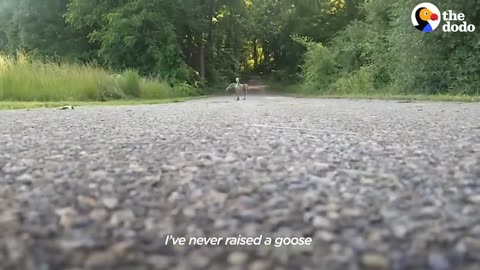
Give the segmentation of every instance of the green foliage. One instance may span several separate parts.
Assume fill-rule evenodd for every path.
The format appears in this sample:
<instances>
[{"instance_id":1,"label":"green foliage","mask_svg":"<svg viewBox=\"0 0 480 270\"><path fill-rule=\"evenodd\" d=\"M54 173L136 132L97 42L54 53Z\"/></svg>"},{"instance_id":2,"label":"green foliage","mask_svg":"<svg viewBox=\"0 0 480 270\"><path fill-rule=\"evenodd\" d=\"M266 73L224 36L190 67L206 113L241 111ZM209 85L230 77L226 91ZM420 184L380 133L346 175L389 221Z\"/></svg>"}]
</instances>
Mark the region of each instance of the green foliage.
<instances>
[{"instance_id":1,"label":"green foliage","mask_svg":"<svg viewBox=\"0 0 480 270\"><path fill-rule=\"evenodd\" d=\"M174 93L172 88L167 82L150 79L146 79L144 78L140 80L139 95L142 99L162 99L176 97L182 96Z\"/></svg>"},{"instance_id":2,"label":"green foliage","mask_svg":"<svg viewBox=\"0 0 480 270\"><path fill-rule=\"evenodd\" d=\"M443 33L439 30L429 34L420 33L413 28L410 21L410 11L419 2L415 0L351 0L333 1L311 0L107 0L0 0L0 52L12 55L19 49L38 62L66 65L102 68L123 75L122 79L114 79L112 89L110 79L103 79L95 84L97 91L86 96L102 99L117 98L123 94L132 97L156 97L197 94L199 86L207 89L222 88L242 73L261 73L278 82L304 82L301 89L306 93L357 93L364 86L364 92L408 94L432 94L453 93L478 95L480 87L480 29L473 33ZM450 9L465 13L467 21L479 27L480 8L476 1L458 0L447 0L438 3L440 10ZM155 85L155 81L162 81L162 86Z\"/></svg>"},{"instance_id":3,"label":"green foliage","mask_svg":"<svg viewBox=\"0 0 480 270\"><path fill-rule=\"evenodd\" d=\"M326 47L319 43L309 42L307 45L308 50L305 57L304 72L305 83L302 90L309 94L311 90L320 89L325 90L329 85L335 81L337 74L335 64L335 60L332 53L330 48Z\"/></svg>"},{"instance_id":4,"label":"green foliage","mask_svg":"<svg viewBox=\"0 0 480 270\"><path fill-rule=\"evenodd\" d=\"M70 64L60 65L53 63L42 63L28 59L24 55L20 54L15 58L3 55L0 56L0 90L3 94L1 98L9 100L37 101L58 100L99 100L103 98L118 98L123 94L115 88L114 79L110 78L109 74L100 69L83 65Z\"/></svg>"},{"instance_id":5,"label":"green foliage","mask_svg":"<svg viewBox=\"0 0 480 270\"><path fill-rule=\"evenodd\" d=\"M0 100L25 101L102 101L134 97L146 99L181 97L199 95L198 91L194 88L185 84L180 84L172 89L167 82L156 79L141 78L134 70L127 70L121 76L112 74L100 68L90 65L65 63L61 64L50 62L45 63L33 60L20 53L15 57L0 54Z\"/></svg>"},{"instance_id":6,"label":"green foliage","mask_svg":"<svg viewBox=\"0 0 480 270\"><path fill-rule=\"evenodd\" d=\"M178 83L172 87L175 94L181 97L194 96L200 95L203 94L199 89L192 86L186 83Z\"/></svg>"},{"instance_id":7,"label":"green foliage","mask_svg":"<svg viewBox=\"0 0 480 270\"><path fill-rule=\"evenodd\" d=\"M409 14L417 2L412 0L400 2L392 0L371 0L362 5L362 20L354 21L343 30L337 33L326 48L319 44L306 43L308 50L303 68L305 77L304 88L307 92L343 94L370 93L417 94L463 94L478 95L480 83L480 62L476 61L480 56L478 39L480 33L443 33L439 30L429 34L416 31L411 24ZM466 1L446 1L439 9L452 9L465 13L468 21L473 22L480 17L480 10Z\"/></svg>"},{"instance_id":8,"label":"green foliage","mask_svg":"<svg viewBox=\"0 0 480 270\"><path fill-rule=\"evenodd\" d=\"M348 76L343 76L341 77L328 87L329 93L334 93L344 95L367 94L374 94L375 92L373 71L373 67L369 66L363 66Z\"/></svg>"},{"instance_id":9,"label":"green foliage","mask_svg":"<svg viewBox=\"0 0 480 270\"><path fill-rule=\"evenodd\" d=\"M3 39L0 43L0 49L13 53L19 48L23 49L31 55L42 57L46 56L66 59L70 60L74 59L87 60L92 59L93 53L93 47L89 44L85 33L78 31L67 25L62 17L66 10L66 5L69 0L45 0L41 1L35 0L2 0L0 3L0 35Z\"/></svg>"},{"instance_id":10,"label":"green foliage","mask_svg":"<svg viewBox=\"0 0 480 270\"><path fill-rule=\"evenodd\" d=\"M110 67L117 70L128 68L138 69L143 74L153 74L160 75L166 79L173 79L186 80L188 76L188 71L182 59L181 51L177 42L177 36L175 27L172 22L175 11L171 1L161 0L117 1L108 1L94 5L88 0L77 0L71 2L68 7L68 11L66 15L67 21L79 29L90 29L89 37L91 42L100 44L99 57Z\"/></svg>"},{"instance_id":11,"label":"green foliage","mask_svg":"<svg viewBox=\"0 0 480 270\"><path fill-rule=\"evenodd\" d=\"M140 80L141 80L140 76L137 71L133 70L127 70L122 73L122 75L117 79L120 87L120 89L122 89L124 93L132 97L139 97L140 95Z\"/></svg>"}]
</instances>

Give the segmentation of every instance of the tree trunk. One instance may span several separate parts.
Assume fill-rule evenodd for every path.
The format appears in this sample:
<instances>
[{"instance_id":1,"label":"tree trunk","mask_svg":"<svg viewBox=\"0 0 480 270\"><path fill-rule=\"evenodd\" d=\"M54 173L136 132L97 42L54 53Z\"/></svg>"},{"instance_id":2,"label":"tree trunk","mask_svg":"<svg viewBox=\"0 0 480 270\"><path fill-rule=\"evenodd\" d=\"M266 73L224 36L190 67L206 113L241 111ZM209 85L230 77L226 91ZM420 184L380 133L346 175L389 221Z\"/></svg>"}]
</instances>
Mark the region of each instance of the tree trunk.
<instances>
[{"instance_id":1,"label":"tree trunk","mask_svg":"<svg viewBox=\"0 0 480 270\"><path fill-rule=\"evenodd\" d=\"M267 72L270 70L267 70L270 60L269 57L269 52L268 47L265 47L263 51L264 55L264 61L263 59L264 63L263 62L264 66L264 71Z\"/></svg>"},{"instance_id":2,"label":"tree trunk","mask_svg":"<svg viewBox=\"0 0 480 270\"><path fill-rule=\"evenodd\" d=\"M253 68L256 72L258 65L258 54L257 41L255 38L253 41L253 54L254 66Z\"/></svg>"},{"instance_id":3,"label":"tree trunk","mask_svg":"<svg viewBox=\"0 0 480 270\"><path fill-rule=\"evenodd\" d=\"M205 43L203 39L203 32L202 35L200 42L200 52L199 56L200 56L199 62L200 66L200 73L201 81L205 81Z\"/></svg>"},{"instance_id":4,"label":"tree trunk","mask_svg":"<svg viewBox=\"0 0 480 270\"><path fill-rule=\"evenodd\" d=\"M215 0L210 0L209 8L208 13L208 23L209 21L208 29L208 33L207 40L205 45L203 49L204 49L204 53L203 59L204 57L203 72L204 76L201 80L205 80L207 76L206 75L206 68L205 59L210 64L215 59L214 55L215 51L215 44L213 35L213 31L214 27L213 18L215 14ZM207 51L205 53L205 46ZM210 79L212 78L207 78Z\"/></svg>"},{"instance_id":5,"label":"tree trunk","mask_svg":"<svg viewBox=\"0 0 480 270\"><path fill-rule=\"evenodd\" d=\"M193 58L192 59L193 52L192 54L193 48L193 44L192 35L190 34L188 34L186 41L187 44L185 54L187 64L191 67L194 67Z\"/></svg>"},{"instance_id":6,"label":"tree trunk","mask_svg":"<svg viewBox=\"0 0 480 270\"><path fill-rule=\"evenodd\" d=\"M213 47L212 40L213 26L214 8L215 4L215 0L210 0L208 19L209 17L209 21L208 38L209 47Z\"/></svg>"}]
</instances>

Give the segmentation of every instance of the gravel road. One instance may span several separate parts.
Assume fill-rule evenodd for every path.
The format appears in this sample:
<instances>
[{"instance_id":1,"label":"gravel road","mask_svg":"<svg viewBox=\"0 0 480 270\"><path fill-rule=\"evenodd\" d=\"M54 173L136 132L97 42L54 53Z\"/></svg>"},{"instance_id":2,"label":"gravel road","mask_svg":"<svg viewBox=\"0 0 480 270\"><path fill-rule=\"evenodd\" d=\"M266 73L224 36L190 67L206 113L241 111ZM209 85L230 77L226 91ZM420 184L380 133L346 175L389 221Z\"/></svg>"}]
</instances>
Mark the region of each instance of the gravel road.
<instances>
[{"instance_id":1,"label":"gravel road","mask_svg":"<svg viewBox=\"0 0 480 270\"><path fill-rule=\"evenodd\" d=\"M232 96L161 105L106 107L85 107L62 111L49 109L0 111L0 269L50 270L55 269L152 269L267 270L300 269L350 270L363 269L461 269L480 270L480 105L455 103L303 99L272 96L252 96L246 101L236 102ZM177 237L272 237L312 237L312 245L276 247L268 244L245 246L226 245L204 246L164 244L168 234Z\"/></svg>"}]
</instances>

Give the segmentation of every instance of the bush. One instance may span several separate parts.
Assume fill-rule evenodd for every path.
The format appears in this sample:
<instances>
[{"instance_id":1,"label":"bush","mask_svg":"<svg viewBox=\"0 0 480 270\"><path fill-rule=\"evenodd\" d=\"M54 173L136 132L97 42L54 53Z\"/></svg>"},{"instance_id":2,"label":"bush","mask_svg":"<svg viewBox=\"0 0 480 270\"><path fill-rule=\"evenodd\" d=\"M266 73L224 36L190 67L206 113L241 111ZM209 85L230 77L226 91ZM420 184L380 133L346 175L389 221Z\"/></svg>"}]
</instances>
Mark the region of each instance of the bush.
<instances>
[{"instance_id":1,"label":"bush","mask_svg":"<svg viewBox=\"0 0 480 270\"><path fill-rule=\"evenodd\" d=\"M367 67L362 67L358 70L352 73L345 76L341 77L336 81L329 87L329 92L337 94L344 94L348 95L353 94L364 94L375 93L373 70L373 67L369 66L365 66Z\"/></svg>"},{"instance_id":2,"label":"bush","mask_svg":"<svg viewBox=\"0 0 480 270\"><path fill-rule=\"evenodd\" d=\"M122 73L122 74L119 79L119 83L120 87L125 94L132 97L139 97L140 95L140 76L137 71L133 70L127 70Z\"/></svg>"},{"instance_id":3,"label":"bush","mask_svg":"<svg viewBox=\"0 0 480 270\"><path fill-rule=\"evenodd\" d=\"M144 79L140 80L140 97L144 99L158 99L175 97L172 87L167 83L166 82L149 79Z\"/></svg>"},{"instance_id":4,"label":"bush","mask_svg":"<svg viewBox=\"0 0 480 270\"><path fill-rule=\"evenodd\" d=\"M309 94L313 92L317 92L323 93L327 90L328 86L336 80L337 71L335 65L335 61L331 50L321 44L312 42L308 44L308 50L305 57L305 63L303 67L304 73L305 83L302 88L305 93Z\"/></svg>"},{"instance_id":5,"label":"bush","mask_svg":"<svg viewBox=\"0 0 480 270\"><path fill-rule=\"evenodd\" d=\"M100 100L102 97L117 96L121 95L115 85L114 81L107 72L101 69L85 65L75 64L69 64L43 63L28 59L22 54L18 54L16 57L0 55L0 90L2 93L2 99L29 101L39 101L80 100Z\"/></svg>"},{"instance_id":6,"label":"bush","mask_svg":"<svg viewBox=\"0 0 480 270\"><path fill-rule=\"evenodd\" d=\"M184 97L189 96L194 96L201 95L202 93L199 89L192 86L186 83L175 83L173 87L173 92L174 92L176 96Z\"/></svg>"},{"instance_id":7,"label":"bush","mask_svg":"<svg viewBox=\"0 0 480 270\"><path fill-rule=\"evenodd\" d=\"M328 46L311 42L303 42L307 47L303 72L305 79L302 89L305 93L336 94L369 93L373 91L377 93L388 92L395 94L457 94L478 95L480 91L480 62L476 60L480 57L480 47L478 40L480 33L476 32L462 35L461 33L443 33L439 31L427 35L415 30L411 24L409 14L417 2L412 0L401 2L393 0L371 0L362 5L362 21L354 21L343 30L337 33ZM440 9L454 8L465 13L470 23L480 18L480 11L469 1L458 2L450 0L441 4Z\"/></svg>"},{"instance_id":8,"label":"bush","mask_svg":"<svg viewBox=\"0 0 480 270\"><path fill-rule=\"evenodd\" d=\"M114 75L101 68L92 65L48 62L40 62L27 57L21 53L15 56L0 55L0 100L27 101L103 101L126 98L145 98L150 99L163 98L182 97L202 94L199 90L185 83L176 83L173 88L165 81L152 78L141 78L135 70L128 70L119 75Z\"/></svg>"}]
</instances>

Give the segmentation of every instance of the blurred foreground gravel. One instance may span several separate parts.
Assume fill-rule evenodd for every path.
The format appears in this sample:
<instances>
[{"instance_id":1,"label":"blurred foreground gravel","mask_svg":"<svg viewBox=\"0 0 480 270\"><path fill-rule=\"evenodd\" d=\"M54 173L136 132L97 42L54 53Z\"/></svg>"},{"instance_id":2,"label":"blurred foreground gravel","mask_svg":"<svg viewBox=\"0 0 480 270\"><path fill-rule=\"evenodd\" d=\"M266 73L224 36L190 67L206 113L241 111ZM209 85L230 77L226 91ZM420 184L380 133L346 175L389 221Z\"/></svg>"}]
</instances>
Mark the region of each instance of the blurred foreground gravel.
<instances>
[{"instance_id":1,"label":"blurred foreground gravel","mask_svg":"<svg viewBox=\"0 0 480 270\"><path fill-rule=\"evenodd\" d=\"M111 107L85 107L62 111L47 109L24 111L0 111L0 269L48 270L53 269L161 269L258 270L307 269L344 270L369 269L461 269L480 270L480 104L302 99L267 96L252 96L246 101L237 102L230 96L163 105ZM312 246L182 246L164 245L168 234L178 237L215 236L313 237Z\"/></svg>"}]
</instances>

